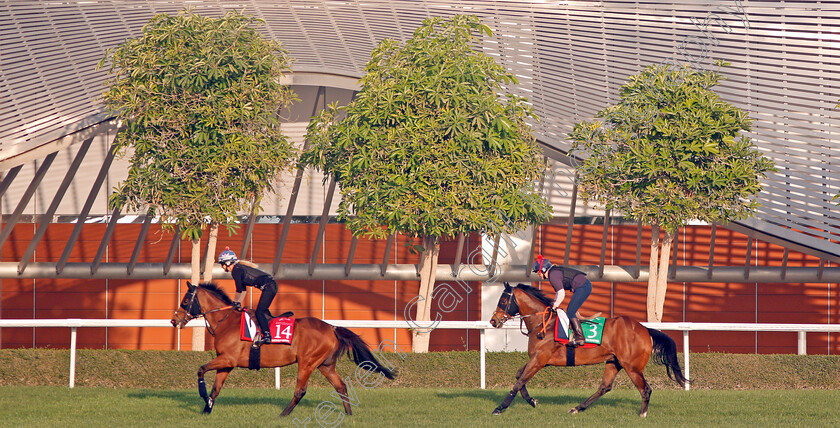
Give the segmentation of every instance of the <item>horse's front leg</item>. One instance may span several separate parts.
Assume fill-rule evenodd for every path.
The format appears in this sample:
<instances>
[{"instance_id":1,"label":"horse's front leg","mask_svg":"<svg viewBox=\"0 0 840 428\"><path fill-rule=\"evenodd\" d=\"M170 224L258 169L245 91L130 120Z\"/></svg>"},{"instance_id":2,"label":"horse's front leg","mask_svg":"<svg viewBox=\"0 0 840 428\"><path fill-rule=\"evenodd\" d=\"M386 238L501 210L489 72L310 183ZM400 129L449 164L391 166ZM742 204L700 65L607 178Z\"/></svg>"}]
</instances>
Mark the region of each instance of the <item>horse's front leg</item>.
<instances>
[{"instance_id":1,"label":"horse's front leg","mask_svg":"<svg viewBox=\"0 0 840 428\"><path fill-rule=\"evenodd\" d=\"M197 374L198 378L198 384L199 394L205 402L205 407L202 413L207 414L211 413L213 407L223 385L228 375L233 367L224 360L217 357L206 364L200 367ZM205 373L214 370L217 372L211 394L207 395L206 385L204 377Z\"/></svg>"},{"instance_id":2,"label":"horse's front leg","mask_svg":"<svg viewBox=\"0 0 840 428\"><path fill-rule=\"evenodd\" d=\"M527 382L531 378L540 370L545 366L546 359L542 358L539 352L534 354L531 359L520 371L520 373L511 391L501 404L491 413L494 415L498 415L508 408L511 403L516 396L524 387Z\"/></svg>"}]
</instances>

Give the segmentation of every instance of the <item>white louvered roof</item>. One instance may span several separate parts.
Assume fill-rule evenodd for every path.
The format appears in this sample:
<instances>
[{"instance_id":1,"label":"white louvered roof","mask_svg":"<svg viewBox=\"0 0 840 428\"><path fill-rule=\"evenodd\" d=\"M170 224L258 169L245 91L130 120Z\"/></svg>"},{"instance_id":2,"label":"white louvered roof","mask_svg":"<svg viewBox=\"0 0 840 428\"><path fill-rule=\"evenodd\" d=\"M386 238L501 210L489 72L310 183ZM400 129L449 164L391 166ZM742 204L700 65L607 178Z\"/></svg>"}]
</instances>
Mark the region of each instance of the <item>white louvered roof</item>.
<instances>
[{"instance_id":1,"label":"white louvered roof","mask_svg":"<svg viewBox=\"0 0 840 428\"><path fill-rule=\"evenodd\" d=\"M188 5L203 14L218 16L231 9L242 10L266 20L265 34L284 43L295 59L295 72L359 78L372 48L385 37L405 40L425 17L458 13L477 13L495 32L483 49L516 74L521 83L514 89L531 100L541 120L534 129L551 156L557 157L569 148L566 136L575 122L591 118L596 111L616 101L620 84L645 66L671 58L681 61L694 60L701 67L710 67L712 57L733 63L719 92L727 100L749 111L755 122L751 136L762 151L776 162L779 170L768 177L761 197L762 207L757 217L740 225L840 257L840 223L833 197L840 189L840 166L834 156L840 149L835 129L840 121L840 112L833 107L840 99L840 1L685 1L665 2L614 1L383 1L185 1L119 0L59 1L0 0L0 161L12 158L105 118L98 99L106 73L94 69L106 49L140 33L142 27L156 12L176 13Z\"/></svg>"}]
</instances>

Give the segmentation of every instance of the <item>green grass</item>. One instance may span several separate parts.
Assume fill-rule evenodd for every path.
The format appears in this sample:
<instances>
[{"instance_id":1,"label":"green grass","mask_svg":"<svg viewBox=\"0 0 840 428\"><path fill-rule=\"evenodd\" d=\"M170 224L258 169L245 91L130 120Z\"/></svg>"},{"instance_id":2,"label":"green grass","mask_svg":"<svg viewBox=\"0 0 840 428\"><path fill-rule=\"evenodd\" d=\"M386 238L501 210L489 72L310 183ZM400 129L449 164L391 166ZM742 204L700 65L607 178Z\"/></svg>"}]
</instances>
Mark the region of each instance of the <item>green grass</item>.
<instances>
[{"instance_id":1,"label":"green grass","mask_svg":"<svg viewBox=\"0 0 840 428\"><path fill-rule=\"evenodd\" d=\"M566 412L594 391L586 389L531 389L532 395L540 401L535 410L518 397L504 414L495 417L490 414L507 393L506 389L373 388L367 390L357 387L358 399L353 416L322 413L324 425L348 427L509 427L545 426L596 427L711 427L823 427L840 426L840 391L824 390L654 391L647 419L639 419L640 396L635 390L621 389L610 392L581 414L571 415ZM203 402L194 389L74 388L56 387L0 386L0 427L65 427L70 426L99 427L226 427L241 426L256 427L295 426L295 419L301 427L306 418L310 419L308 426L317 427L317 407L324 402L340 403L326 388L311 388L290 417L280 418L279 414L291 397L291 388L224 389L211 416L202 415Z\"/></svg>"},{"instance_id":2,"label":"green grass","mask_svg":"<svg viewBox=\"0 0 840 428\"><path fill-rule=\"evenodd\" d=\"M694 353L691 358L692 389L840 389L840 356L814 355L774 355ZM78 350L75 386L85 387L175 389L189 389L195 386L197 369L214 357L214 352L107 350ZM384 382L380 388L474 388L479 386L479 352L471 351L416 354L408 353L403 360L393 354L387 355L397 367L398 377L393 381ZM50 349L0 349L0 386L67 386L69 379L69 351ZM596 389L601 379L605 364L576 367L550 367L539 372L528 384L534 388L571 388ZM511 388L516 371L529 360L523 352L490 352L486 359L486 383L488 388ZM251 371L235 368L224 388L261 388L274 385L274 370ZM681 389L676 383L668 379L662 366L650 362L644 374L654 390ZM294 383L297 365L281 368L281 387L291 387ZM338 371L342 376L353 375L356 366L346 358L339 360ZM321 373L317 372L312 375L310 387L329 387ZM616 388L632 388L629 378L621 372L616 380ZM215 374L209 373L208 384Z\"/></svg>"},{"instance_id":3,"label":"green grass","mask_svg":"<svg viewBox=\"0 0 840 428\"><path fill-rule=\"evenodd\" d=\"M605 365L545 368L528 383L531 395L541 403L534 410L518 397L502 416L490 416L493 409L503 400L512 385L516 371L528 360L524 353L487 353L487 390L479 390L478 352L407 354L404 359L389 355L398 368L398 378L367 390L355 383L359 401L352 416L341 419L342 412L329 414L329 403L339 404L321 373L313 373L308 393L290 417L280 419L279 414L292 397L296 366L281 368L281 390L274 390L274 370L233 370L211 416L202 416L203 403L196 389L196 370L215 356L213 352L169 351L80 350L77 355L76 388L68 389L69 351L49 349L0 349L0 427L174 427L292 426L296 426L389 427L520 427L545 426L594 427L768 427L840 427L840 356L757 355L700 353L691 355L692 391L685 391L666 377L664 367L649 363L645 375L654 390L647 419L639 419L640 397L623 371L616 379L615 388L581 415L571 415L566 412L592 394L600 382ZM344 357L337 368L342 377L353 377L355 366ZM214 380L214 372L207 374L208 389ZM320 404L321 424L316 422Z\"/></svg>"}]
</instances>

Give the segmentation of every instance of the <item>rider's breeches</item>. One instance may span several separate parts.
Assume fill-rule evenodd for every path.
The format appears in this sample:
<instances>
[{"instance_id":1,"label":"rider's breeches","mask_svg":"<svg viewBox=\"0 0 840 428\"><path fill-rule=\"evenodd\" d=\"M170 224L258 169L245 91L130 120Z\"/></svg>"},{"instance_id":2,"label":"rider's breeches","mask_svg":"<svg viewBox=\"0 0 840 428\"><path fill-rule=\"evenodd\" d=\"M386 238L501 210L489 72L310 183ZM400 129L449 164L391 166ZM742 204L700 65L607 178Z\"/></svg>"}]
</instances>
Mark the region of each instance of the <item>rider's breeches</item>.
<instances>
[{"instance_id":1,"label":"rider's breeches","mask_svg":"<svg viewBox=\"0 0 840 428\"><path fill-rule=\"evenodd\" d=\"M577 312L588 297L591 293L592 289L592 285L590 281L586 279L586 282L575 289L568 305L566 312L569 319L576 318L577 316Z\"/></svg>"},{"instance_id":2,"label":"rider's breeches","mask_svg":"<svg viewBox=\"0 0 840 428\"><path fill-rule=\"evenodd\" d=\"M277 286L276 282L272 281L263 286L261 295L255 310L255 314L262 331L268 331L270 320L272 316L269 310L270 305L277 293Z\"/></svg>"}]
</instances>

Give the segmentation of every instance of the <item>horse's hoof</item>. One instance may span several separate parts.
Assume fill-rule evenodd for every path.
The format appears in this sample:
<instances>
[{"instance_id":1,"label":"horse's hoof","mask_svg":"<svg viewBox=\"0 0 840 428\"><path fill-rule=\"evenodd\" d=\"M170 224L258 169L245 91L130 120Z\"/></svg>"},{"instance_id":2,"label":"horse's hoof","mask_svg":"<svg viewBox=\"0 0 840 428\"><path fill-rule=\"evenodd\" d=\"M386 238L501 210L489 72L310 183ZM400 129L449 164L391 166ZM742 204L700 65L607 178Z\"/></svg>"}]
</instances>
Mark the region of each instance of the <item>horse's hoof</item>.
<instances>
[{"instance_id":1,"label":"horse's hoof","mask_svg":"<svg viewBox=\"0 0 840 428\"><path fill-rule=\"evenodd\" d=\"M531 406L535 408L538 402L536 399L532 399L527 402L531 405Z\"/></svg>"},{"instance_id":2,"label":"horse's hoof","mask_svg":"<svg viewBox=\"0 0 840 428\"><path fill-rule=\"evenodd\" d=\"M577 414L579 413L579 409L577 407L570 409L568 413L573 414Z\"/></svg>"},{"instance_id":3,"label":"horse's hoof","mask_svg":"<svg viewBox=\"0 0 840 428\"><path fill-rule=\"evenodd\" d=\"M492 413L492 415L500 415L503 411L502 409L498 408L496 408Z\"/></svg>"},{"instance_id":4,"label":"horse's hoof","mask_svg":"<svg viewBox=\"0 0 840 428\"><path fill-rule=\"evenodd\" d=\"M646 418L647 414L647 411L640 413L640 417L645 418Z\"/></svg>"},{"instance_id":5,"label":"horse's hoof","mask_svg":"<svg viewBox=\"0 0 840 428\"><path fill-rule=\"evenodd\" d=\"M206 402L206 405L203 411L203 414L210 414L212 410L214 404L214 400L212 398L208 398Z\"/></svg>"}]
</instances>

